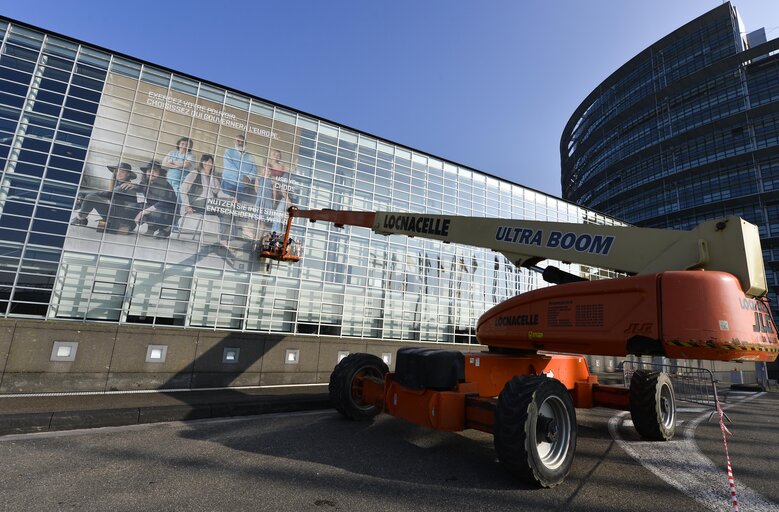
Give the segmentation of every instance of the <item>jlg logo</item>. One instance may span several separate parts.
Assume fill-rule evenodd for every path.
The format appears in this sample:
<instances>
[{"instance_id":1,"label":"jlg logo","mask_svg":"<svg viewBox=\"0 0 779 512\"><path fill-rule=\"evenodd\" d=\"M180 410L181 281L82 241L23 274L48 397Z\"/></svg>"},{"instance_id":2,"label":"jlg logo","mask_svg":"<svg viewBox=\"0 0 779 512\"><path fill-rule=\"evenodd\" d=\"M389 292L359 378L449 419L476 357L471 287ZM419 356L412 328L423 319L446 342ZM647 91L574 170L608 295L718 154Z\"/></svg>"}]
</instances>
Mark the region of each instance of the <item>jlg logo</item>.
<instances>
[{"instance_id":1,"label":"jlg logo","mask_svg":"<svg viewBox=\"0 0 779 512\"><path fill-rule=\"evenodd\" d=\"M755 323L753 326L753 332L774 333L771 323L770 319L768 318L768 314L757 312L754 313L755 317Z\"/></svg>"},{"instance_id":2,"label":"jlg logo","mask_svg":"<svg viewBox=\"0 0 779 512\"><path fill-rule=\"evenodd\" d=\"M651 323L631 323L628 328L623 333L630 334L644 334L650 332L652 328L653 324Z\"/></svg>"}]
</instances>

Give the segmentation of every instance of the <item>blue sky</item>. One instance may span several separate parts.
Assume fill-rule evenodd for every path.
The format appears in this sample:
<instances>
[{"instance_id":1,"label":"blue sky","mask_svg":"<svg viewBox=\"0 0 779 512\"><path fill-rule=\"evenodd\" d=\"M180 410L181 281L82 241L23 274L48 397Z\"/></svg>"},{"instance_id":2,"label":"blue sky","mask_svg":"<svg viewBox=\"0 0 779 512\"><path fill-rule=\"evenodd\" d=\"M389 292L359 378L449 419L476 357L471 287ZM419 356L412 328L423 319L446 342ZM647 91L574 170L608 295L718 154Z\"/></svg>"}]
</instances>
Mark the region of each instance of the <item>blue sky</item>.
<instances>
[{"instance_id":1,"label":"blue sky","mask_svg":"<svg viewBox=\"0 0 779 512\"><path fill-rule=\"evenodd\" d=\"M63 2L59 0L0 0L0 14L249 93L554 195L560 196L559 138L570 115L595 86L639 52L668 33L722 3L718 0L310 0L202 1ZM748 32L765 26L769 39L779 37L779 0L740 0L735 2Z\"/></svg>"}]
</instances>

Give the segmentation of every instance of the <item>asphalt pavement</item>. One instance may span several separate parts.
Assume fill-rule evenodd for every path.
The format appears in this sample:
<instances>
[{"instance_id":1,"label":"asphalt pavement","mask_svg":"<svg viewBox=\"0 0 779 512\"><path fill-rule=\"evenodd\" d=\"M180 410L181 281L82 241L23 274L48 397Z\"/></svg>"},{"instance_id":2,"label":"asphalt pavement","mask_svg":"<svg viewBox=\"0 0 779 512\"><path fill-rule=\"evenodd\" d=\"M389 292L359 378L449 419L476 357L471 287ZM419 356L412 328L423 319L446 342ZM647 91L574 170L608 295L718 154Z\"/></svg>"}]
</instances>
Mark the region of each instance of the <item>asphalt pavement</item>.
<instances>
[{"instance_id":1,"label":"asphalt pavement","mask_svg":"<svg viewBox=\"0 0 779 512\"><path fill-rule=\"evenodd\" d=\"M636 436L628 413L606 409L576 410L579 435L576 464L565 484L543 492L517 485L497 464L490 436L473 430L458 434L432 432L382 415L372 424L345 421L334 411L312 412L330 408L326 385L250 388L61 394L0 395L0 457L10 469L0 480L0 485L11 498L0 510L40 510L42 498L54 508L100 510L108 496L135 511L139 495L159 499L160 493L148 494L148 485L164 483L162 495L172 494L167 506L140 507L166 509L208 510L245 508L246 500L267 504L273 511L330 508L348 510L512 510L651 511L659 502L672 504L670 510L728 510L727 462L718 415L713 410L680 402L676 438L668 443L644 442ZM778 511L779 489L774 482L779 395L775 388L766 393L722 387L719 394L733 435L726 438L743 510ZM117 481L104 483L105 489L93 496L77 492L62 498L63 488L81 489L104 468L115 468ZM181 489L181 482L190 481L180 473L195 469L203 480ZM243 420L215 419L297 411L313 411ZM417 491L391 506L375 506L409 491L409 485ZM431 495L446 496L446 503L432 502L418 509L417 504ZM127 494L127 475L137 475L137 492ZM239 474L253 494L233 491ZM149 427L165 438L149 445ZM287 510L276 506L296 495ZM116 429L81 430L95 427L120 427ZM215 418L205 422L176 422ZM49 432L35 437L23 434ZM192 435L198 443L186 443Z\"/></svg>"},{"instance_id":2,"label":"asphalt pavement","mask_svg":"<svg viewBox=\"0 0 779 512\"><path fill-rule=\"evenodd\" d=\"M633 512L730 510L726 461L718 417L708 421L709 409L681 404L676 436L669 442L642 441L637 437L627 412L598 408L577 410L578 439L575 460L566 481L551 489L538 489L515 479L497 460L491 435L472 430L456 433L434 431L382 414L371 422L348 421L333 410L310 411L1 436L0 511L18 512L46 510L112 511L159 510L198 512L249 510L281 512L315 511L430 512L466 511L503 512ZM779 411L779 393L722 393L733 436L728 441L741 511L776 512L779 508L779 486L775 484L776 427Z\"/></svg>"},{"instance_id":3,"label":"asphalt pavement","mask_svg":"<svg viewBox=\"0 0 779 512\"><path fill-rule=\"evenodd\" d=\"M157 390L67 393L0 394L0 435L118 426L148 423L190 420L324 409L331 408L328 396L327 384L300 385L189 390ZM622 382L622 374L606 374L599 377L602 384L616 384Z\"/></svg>"},{"instance_id":4,"label":"asphalt pavement","mask_svg":"<svg viewBox=\"0 0 779 512\"><path fill-rule=\"evenodd\" d=\"M190 390L154 390L114 392L12 394L0 395L0 435L128 425L160 422L189 420L323 409L331 408L326 384ZM621 374L599 374L601 384L619 385L622 381Z\"/></svg>"}]
</instances>

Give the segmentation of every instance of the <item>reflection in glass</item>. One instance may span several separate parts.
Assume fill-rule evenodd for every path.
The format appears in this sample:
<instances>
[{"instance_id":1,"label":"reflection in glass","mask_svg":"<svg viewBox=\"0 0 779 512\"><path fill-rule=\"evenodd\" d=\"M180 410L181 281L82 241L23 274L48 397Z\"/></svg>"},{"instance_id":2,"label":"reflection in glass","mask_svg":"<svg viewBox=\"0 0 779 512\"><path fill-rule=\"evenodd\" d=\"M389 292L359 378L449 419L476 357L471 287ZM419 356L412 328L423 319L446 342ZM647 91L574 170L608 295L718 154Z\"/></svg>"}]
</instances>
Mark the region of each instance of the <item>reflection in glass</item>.
<instances>
[{"instance_id":1,"label":"reflection in glass","mask_svg":"<svg viewBox=\"0 0 779 512\"><path fill-rule=\"evenodd\" d=\"M474 343L473 326L478 315L495 303L539 284L528 273L513 268L503 257L486 251L398 237L381 237L364 228L345 228L295 221L292 234L304 247L304 259L297 265L273 263L257 258L257 242L284 228L288 207L421 211L544 218L579 219L583 211L562 202L536 205L535 194L523 197L523 189L403 148L212 86L114 56L109 73L104 70L108 62L103 52L81 52L86 57L74 66L64 46L42 64L37 82L38 100L25 114L25 135L12 170L1 175L0 224L4 229L5 260L0 259L0 310L5 315L49 307L49 317L209 328L423 341ZM25 48L0 57L0 74L21 92L0 108L0 148L9 155L29 86L37 72L37 50ZM43 254L49 245L53 259L26 256L23 270L17 266L23 246ZM175 195L157 206L154 200L163 184ZM186 165L175 165L173 150ZM36 53L36 59L24 59L25 52Z\"/></svg>"}]
</instances>

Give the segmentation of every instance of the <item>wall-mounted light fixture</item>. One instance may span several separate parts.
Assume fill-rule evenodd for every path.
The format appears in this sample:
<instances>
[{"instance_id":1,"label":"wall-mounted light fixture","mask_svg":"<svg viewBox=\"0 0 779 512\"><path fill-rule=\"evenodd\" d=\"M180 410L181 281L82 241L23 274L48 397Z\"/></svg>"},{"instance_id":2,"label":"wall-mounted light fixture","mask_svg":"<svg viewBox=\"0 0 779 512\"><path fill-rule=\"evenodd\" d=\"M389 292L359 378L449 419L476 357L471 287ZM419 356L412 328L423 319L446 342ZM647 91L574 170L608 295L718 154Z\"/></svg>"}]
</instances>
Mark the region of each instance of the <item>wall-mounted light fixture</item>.
<instances>
[{"instance_id":1,"label":"wall-mounted light fixture","mask_svg":"<svg viewBox=\"0 0 779 512\"><path fill-rule=\"evenodd\" d=\"M300 353L299 349L287 349L285 353L285 364L299 364L299 359Z\"/></svg>"},{"instance_id":2,"label":"wall-mounted light fixture","mask_svg":"<svg viewBox=\"0 0 779 512\"><path fill-rule=\"evenodd\" d=\"M54 341L50 358L51 361L64 362L73 362L75 359L78 347L78 342L58 341Z\"/></svg>"},{"instance_id":3,"label":"wall-mounted light fixture","mask_svg":"<svg viewBox=\"0 0 779 512\"><path fill-rule=\"evenodd\" d=\"M240 348L224 348L222 362L226 364L237 364L239 360Z\"/></svg>"},{"instance_id":4,"label":"wall-mounted light fixture","mask_svg":"<svg viewBox=\"0 0 779 512\"><path fill-rule=\"evenodd\" d=\"M164 363L166 359L168 346L166 345L149 345L147 348L147 352L145 362L150 363Z\"/></svg>"}]
</instances>

